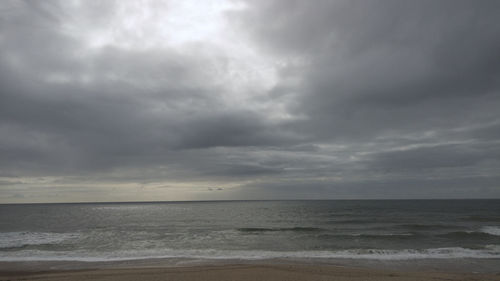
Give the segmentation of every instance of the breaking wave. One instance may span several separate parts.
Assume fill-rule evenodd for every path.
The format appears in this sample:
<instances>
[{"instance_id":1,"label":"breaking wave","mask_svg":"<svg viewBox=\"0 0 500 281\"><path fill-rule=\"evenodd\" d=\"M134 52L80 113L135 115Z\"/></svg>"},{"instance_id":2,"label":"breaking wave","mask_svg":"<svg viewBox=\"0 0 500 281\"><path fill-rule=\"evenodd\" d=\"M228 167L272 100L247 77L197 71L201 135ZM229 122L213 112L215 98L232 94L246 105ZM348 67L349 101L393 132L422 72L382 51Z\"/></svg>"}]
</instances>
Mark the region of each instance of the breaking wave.
<instances>
[{"instance_id":1,"label":"breaking wave","mask_svg":"<svg viewBox=\"0 0 500 281\"><path fill-rule=\"evenodd\" d=\"M245 228L238 228L237 230L241 232L279 232L283 231L304 232L309 232L320 231L324 229L313 227L298 227L278 228L268 228L252 227L249 227Z\"/></svg>"},{"instance_id":2,"label":"breaking wave","mask_svg":"<svg viewBox=\"0 0 500 281\"><path fill-rule=\"evenodd\" d=\"M122 251L102 253L94 252L69 252L63 253L52 251L45 251L31 250L12 252L7 255L0 256L0 261L108 261L131 260L158 258L187 258L213 260L214 259L232 259L253 260L283 258L288 259L358 259L391 260L434 259L487 258L500 258L500 245L489 245L482 249L472 249L457 247L424 249L420 250L412 249L394 250L372 249L354 249L338 251L264 251L250 250L246 251L230 250L201 249L197 250L189 249L167 249L132 251Z\"/></svg>"}]
</instances>

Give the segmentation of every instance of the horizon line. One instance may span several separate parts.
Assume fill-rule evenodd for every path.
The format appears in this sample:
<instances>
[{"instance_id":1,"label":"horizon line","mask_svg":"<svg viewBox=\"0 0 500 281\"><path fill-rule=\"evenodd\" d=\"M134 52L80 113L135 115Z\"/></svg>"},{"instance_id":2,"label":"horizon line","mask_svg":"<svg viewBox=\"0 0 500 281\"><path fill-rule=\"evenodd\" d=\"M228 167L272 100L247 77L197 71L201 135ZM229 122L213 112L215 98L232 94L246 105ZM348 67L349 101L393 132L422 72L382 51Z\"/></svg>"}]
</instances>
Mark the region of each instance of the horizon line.
<instances>
[{"instance_id":1,"label":"horizon line","mask_svg":"<svg viewBox=\"0 0 500 281\"><path fill-rule=\"evenodd\" d=\"M221 202L239 202L280 201L427 201L436 200L434 201L443 200L458 200L456 201L465 200L500 200L500 198L356 198L345 198L341 199L229 199L207 200L172 200L150 201L90 201L68 202L22 202L0 203L0 205L32 205L55 204L126 204L149 203L153 204L156 203L198 203Z\"/></svg>"}]
</instances>

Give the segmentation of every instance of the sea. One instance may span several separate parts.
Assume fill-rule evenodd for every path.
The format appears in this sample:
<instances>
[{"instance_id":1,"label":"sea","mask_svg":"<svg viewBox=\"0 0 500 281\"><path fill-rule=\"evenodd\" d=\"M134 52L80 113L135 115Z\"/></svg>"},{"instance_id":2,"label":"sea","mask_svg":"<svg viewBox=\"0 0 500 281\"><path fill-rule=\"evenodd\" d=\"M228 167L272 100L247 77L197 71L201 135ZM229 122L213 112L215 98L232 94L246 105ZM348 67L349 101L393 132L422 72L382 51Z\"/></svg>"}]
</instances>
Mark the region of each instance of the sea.
<instances>
[{"instance_id":1,"label":"sea","mask_svg":"<svg viewBox=\"0 0 500 281\"><path fill-rule=\"evenodd\" d=\"M316 200L312 201L222 201L188 202L110 203L41 204L12 204L0 205L0 262L23 261L75 261L90 262L136 260L162 258L216 260L220 259L245 260L286 259L412 260L429 259L500 259L500 200Z\"/></svg>"}]
</instances>

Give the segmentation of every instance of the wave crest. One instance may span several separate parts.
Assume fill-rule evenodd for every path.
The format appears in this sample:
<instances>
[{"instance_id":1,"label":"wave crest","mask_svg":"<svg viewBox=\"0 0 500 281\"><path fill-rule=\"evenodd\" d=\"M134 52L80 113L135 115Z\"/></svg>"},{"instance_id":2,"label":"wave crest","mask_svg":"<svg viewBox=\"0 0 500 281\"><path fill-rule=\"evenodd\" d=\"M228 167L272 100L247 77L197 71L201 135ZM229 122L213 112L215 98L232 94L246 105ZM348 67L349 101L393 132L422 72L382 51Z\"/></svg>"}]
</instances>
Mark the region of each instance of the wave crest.
<instances>
[{"instance_id":1,"label":"wave crest","mask_svg":"<svg viewBox=\"0 0 500 281\"><path fill-rule=\"evenodd\" d=\"M280 232L284 231L303 232L309 232L320 231L324 229L313 227L299 227L279 228L270 228L252 227L249 227L245 228L238 228L237 230L241 232Z\"/></svg>"},{"instance_id":2,"label":"wave crest","mask_svg":"<svg viewBox=\"0 0 500 281\"><path fill-rule=\"evenodd\" d=\"M500 227L498 226L485 226L481 228L481 232L496 236L500 236Z\"/></svg>"},{"instance_id":3,"label":"wave crest","mask_svg":"<svg viewBox=\"0 0 500 281\"><path fill-rule=\"evenodd\" d=\"M500 245L489 245L482 249L471 249L458 247L442 248L434 248L417 250L413 249L392 250L384 249L354 249L339 251L278 251L236 250L194 249L154 249L138 251L121 251L104 253L88 252L68 252L64 254L52 251L35 251L31 250L12 252L8 255L0 256L0 261L49 261L53 260L60 261L102 261L135 260L157 258L187 258L212 260L217 259L230 259L257 260L281 258L288 259L351 259L386 260L406 260L429 259L490 258L500 258Z\"/></svg>"}]
</instances>

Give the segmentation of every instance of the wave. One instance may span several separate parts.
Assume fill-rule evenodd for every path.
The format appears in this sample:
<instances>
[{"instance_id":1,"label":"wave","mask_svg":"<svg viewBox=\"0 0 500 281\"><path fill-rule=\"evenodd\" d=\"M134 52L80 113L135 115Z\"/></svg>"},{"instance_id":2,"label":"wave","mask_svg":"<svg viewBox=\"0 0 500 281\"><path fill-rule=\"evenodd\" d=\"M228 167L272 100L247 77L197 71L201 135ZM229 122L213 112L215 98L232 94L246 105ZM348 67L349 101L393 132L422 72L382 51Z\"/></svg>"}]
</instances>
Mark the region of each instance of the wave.
<instances>
[{"instance_id":1,"label":"wave","mask_svg":"<svg viewBox=\"0 0 500 281\"><path fill-rule=\"evenodd\" d=\"M420 236L420 235L413 233L391 233L369 234L364 233L342 234L332 234L327 233L319 235L320 238L329 239L353 239L357 238L364 239L389 239L387 240L396 239L413 239L418 236Z\"/></svg>"},{"instance_id":2,"label":"wave","mask_svg":"<svg viewBox=\"0 0 500 281\"><path fill-rule=\"evenodd\" d=\"M0 232L0 249L22 248L27 246L36 245L58 244L64 241L71 239L78 238L80 234L76 233L63 233L41 232Z\"/></svg>"},{"instance_id":3,"label":"wave","mask_svg":"<svg viewBox=\"0 0 500 281\"><path fill-rule=\"evenodd\" d=\"M500 227L498 226L485 226L480 229L481 232L496 236L500 236Z\"/></svg>"},{"instance_id":4,"label":"wave","mask_svg":"<svg viewBox=\"0 0 500 281\"><path fill-rule=\"evenodd\" d=\"M466 221L485 222L500 222L500 217L498 216L464 216L466 217L462 217L461 220Z\"/></svg>"},{"instance_id":5,"label":"wave","mask_svg":"<svg viewBox=\"0 0 500 281\"><path fill-rule=\"evenodd\" d=\"M84 261L89 262L135 260L158 258L180 258L213 260L222 259L258 260L279 258L290 259L357 259L380 260L406 260L429 259L454 259L469 258L473 259L500 258L500 245L489 245L482 249L471 249L458 247L442 248L435 248L418 250L414 249L393 250L375 249L355 249L336 251L266 251L250 250L246 251L206 249L173 249L130 251L121 251L104 253L75 251L62 253L53 251L36 251L32 250L13 252L9 252L9 255L4 255L0 256L0 261Z\"/></svg>"},{"instance_id":6,"label":"wave","mask_svg":"<svg viewBox=\"0 0 500 281\"><path fill-rule=\"evenodd\" d=\"M475 238L479 239L498 238L500 235L500 227L494 226L484 226L479 229L480 230L474 231L463 231L451 232L443 234L437 235L439 237L449 238L462 239L471 239Z\"/></svg>"},{"instance_id":7,"label":"wave","mask_svg":"<svg viewBox=\"0 0 500 281\"><path fill-rule=\"evenodd\" d=\"M456 225L436 224L398 224L400 225L396 225L396 227L418 231L427 230L440 230L457 228L457 226Z\"/></svg>"},{"instance_id":8,"label":"wave","mask_svg":"<svg viewBox=\"0 0 500 281\"><path fill-rule=\"evenodd\" d=\"M460 231L458 232L451 232L443 234L438 235L436 236L446 238L453 239L482 239L495 238L495 235L492 235L488 233L475 231Z\"/></svg>"},{"instance_id":9,"label":"wave","mask_svg":"<svg viewBox=\"0 0 500 281\"><path fill-rule=\"evenodd\" d=\"M249 227L245 228L237 228L238 231L243 232L279 232L284 231L305 232L309 232L320 231L324 230L322 228L310 227L298 227L278 228L268 228L252 227Z\"/></svg>"},{"instance_id":10,"label":"wave","mask_svg":"<svg viewBox=\"0 0 500 281\"><path fill-rule=\"evenodd\" d=\"M377 223L377 222L373 220L363 219L341 219L339 220L332 220L328 221L331 223L338 224L364 224L373 223Z\"/></svg>"}]
</instances>

